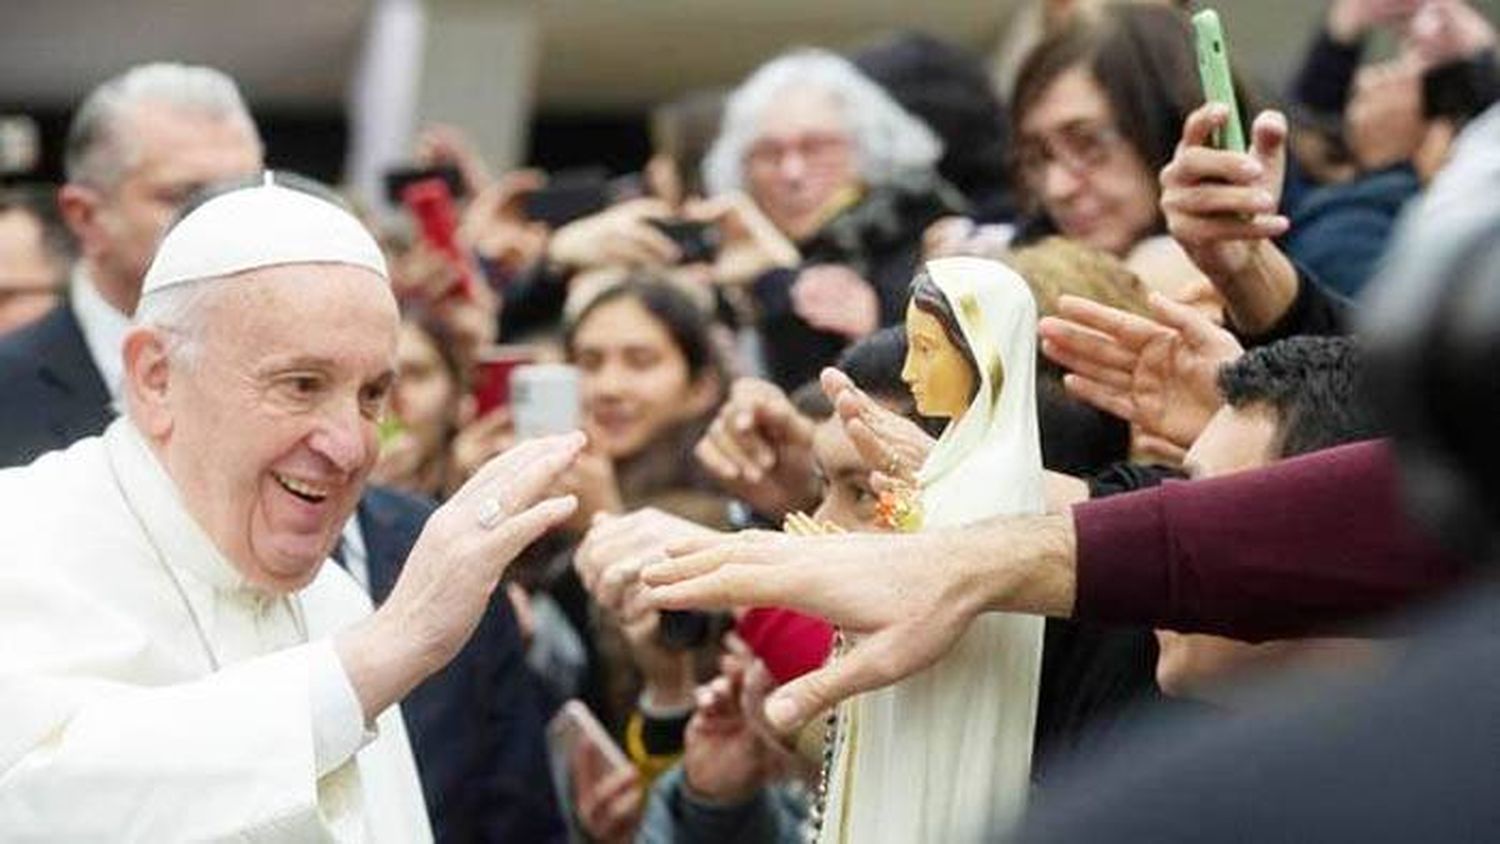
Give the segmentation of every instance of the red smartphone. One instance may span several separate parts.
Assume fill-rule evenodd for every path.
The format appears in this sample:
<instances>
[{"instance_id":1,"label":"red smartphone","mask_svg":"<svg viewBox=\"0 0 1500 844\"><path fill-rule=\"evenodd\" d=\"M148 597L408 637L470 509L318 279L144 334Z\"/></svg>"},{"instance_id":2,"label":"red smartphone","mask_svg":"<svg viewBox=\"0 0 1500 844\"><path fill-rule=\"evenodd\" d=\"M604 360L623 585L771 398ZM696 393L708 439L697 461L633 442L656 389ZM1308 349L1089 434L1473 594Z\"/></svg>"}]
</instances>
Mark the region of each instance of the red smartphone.
<instances>
[{"instance_id":1,"label":"red smartphone","mask_svg":"<svg viewBox=\"0 0 1500 844\"><path fill-rule=\"evenodd\" d=\"M473 393L476 403L477 416L483 416L496 408L510 405L510 376L515 367L535 363L538 357L535 348L522 345L495 345L482 350L476 357L474 371Z\"/></svg>"},{"instance_id":2,"label":"red smartphone","mask_svg":"<svg viewBox=\"0 0 1500 844\"><path fill-rule=\"evenodd\" d=\"M453 196L446 181L438 177L411 182L401 190L401 200L417 222L424 241L446 258L456 272L457 280L453 287L444 293L444 297L455 295L472 300L474 280L457 239L458 218Z\"/></svg>"},{"instance_id":3,"label":"red smartphone","mask_svg":"<svg viewBox=\"0 0 1500 844\"><path fill-rule=\"evenodd\" d=\"M611 738L608 733L586 705L577 700L568 700L548 724L548 733L554 753L566 763L566 783L570 790L571 804L576 805L578 796L593 791L605 779L617 771L633 767L625 753Z\"/></svg>"}]
</instances>

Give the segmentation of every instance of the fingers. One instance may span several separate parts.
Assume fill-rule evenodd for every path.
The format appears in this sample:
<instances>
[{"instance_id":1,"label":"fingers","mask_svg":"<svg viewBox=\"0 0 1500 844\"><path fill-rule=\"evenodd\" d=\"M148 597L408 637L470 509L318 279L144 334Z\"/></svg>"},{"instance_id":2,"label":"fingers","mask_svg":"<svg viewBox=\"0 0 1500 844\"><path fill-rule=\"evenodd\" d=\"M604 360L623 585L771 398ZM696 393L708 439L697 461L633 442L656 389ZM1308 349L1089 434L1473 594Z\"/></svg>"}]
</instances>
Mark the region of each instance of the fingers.
<instances>
[{"instance_id":1,"label":"fingers","mask_svg":"<svg viewBox=\"0 0 1500 844\"><path fill-rule=\"evenodd\" d=\"M848 375L834 367L824 367L819 374L820 384L825 395L831 402L837 402L840 393L850 390L858 392L858 389Z\"/></svg>"},{"instance_id":2,"label":"fingers","mask_svg":"<svg viewBox=\"0 0 1500 844\"><path fill-rule=\"evenodd\" d=\"M1064 377L1064 387L1069 394L1094 407L1130 422L1136 421L1137 409L1127 388L1123 389L1076 374L1069 374Z\"/></svg>"},{"instance_id":3,"label":"fingers","mask_svg":"<svg viewBox=\"0 0 1500 844\"><path fill-rule=\"evenodd\" d=\"M492 571L492 579L498 579L505 569L525 548L553 528L567 520L577 508L576 496L568 495L542 501L481 533L485 537L487 561L498 565L498 570Z\"/></svg>"},{"instance_id":4,"label":"fingers","mask_svg":"<svg viewBox=\"0 0 1500 844\"><path fill-rule=\"evenodd\" d=\"M1158 293L1150 293L1148 303L1153 313L1162 324L1181 333L1191 347L1198 350L1217 349L1231 350L1239 345L1232 335L1209 319L1201 310L1173 300Z\"/></svg>"},{"instance_id":5,"label":"fingers","mask_svg":"<svg viewBox=\"0 0 1500 844\"><path fill-rule=\"evenodd\" d=\"M476 500L480 495L495 498L504 512L514 512L539 499L577 458L587 441L581 433L574 432L525 442L486 463L454 496L450 504L464 501L466 506L478 505Z\"/></svg>"},{"instance_id":6,"label":"fingers","mask_svg":"<svg viewBox=\"0 0 1500 844\"><path fill-rule=\"evenodd\" d=\"M1214 132L1227 124L1229 115L1227 107L1220 103L1209 102L1190 113L1184 123L1181 139L1181 145L1191 147L1209 147Z\"/></svg>"},{"instance_id":7,"label":"fingers","mask_svg":"<svg viewBox=\"0 0 1500 844\"><path fill-rule=\"evenodd\" d=\"M1131 379L1131 373L1138 359L1138 354L1123 347L1107 336L1082 327L1068 321L1049 317L1039 324L1039 331L1042 335L1042 351L1052 361L1065 369L1119 389L1127 389Z\"/></svg>"},{"instance_id":8,"label":"fingers","mask_svg":"<svg viewBox=\"0 0 1500 844\"><path fill-rule=\"evenodd\" d=\"M1152 321L1120 309L1107 306L1083 297L1063 294L1058 301L1058 314L1063 318L1108 335L1132 350L1138 349L1161 333L1161 327Z\"/></svg>"},{"instance_id":9,"label":"fingers","mask_svg":"<svg viewBox=\"0 0 1500 844\"><path fill-rule=\"evenodd\" d=\"M858 642L839 658L780 687L766 699L765 718L777 733L787 736L818 714L859 693L887 685L922 665L912 665L911 655L903 654L900 648L892 646L893 638L900 634L893 629L878 633Z\"/></svg>"}]
</instances>

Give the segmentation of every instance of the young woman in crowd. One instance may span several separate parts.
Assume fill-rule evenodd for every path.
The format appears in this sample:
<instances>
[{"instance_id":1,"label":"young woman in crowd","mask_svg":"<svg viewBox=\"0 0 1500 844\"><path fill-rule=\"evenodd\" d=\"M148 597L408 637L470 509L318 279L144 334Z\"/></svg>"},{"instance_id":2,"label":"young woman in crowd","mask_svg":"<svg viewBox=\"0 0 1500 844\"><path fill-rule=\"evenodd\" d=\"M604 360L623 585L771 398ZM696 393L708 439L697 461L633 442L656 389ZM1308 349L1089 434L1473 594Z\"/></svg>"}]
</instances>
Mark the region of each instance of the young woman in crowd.
<instances>
[{"instance_id":1,"label":"young woman in crowd","mask_svg":"<svg viewBox=\"0 0 1500 844\"><path fill-rule=\"evenodd\" d=\"M423 307L405 307L398 337L397 379L389 400L387 421L382 428L381 458L370 478L374 482L440 501L462 481L453 463L451 449L457 432L472 416L475 408L467 390L468 370L458 353L458 345L448 326Z\"/></svg>"}]
</instances>

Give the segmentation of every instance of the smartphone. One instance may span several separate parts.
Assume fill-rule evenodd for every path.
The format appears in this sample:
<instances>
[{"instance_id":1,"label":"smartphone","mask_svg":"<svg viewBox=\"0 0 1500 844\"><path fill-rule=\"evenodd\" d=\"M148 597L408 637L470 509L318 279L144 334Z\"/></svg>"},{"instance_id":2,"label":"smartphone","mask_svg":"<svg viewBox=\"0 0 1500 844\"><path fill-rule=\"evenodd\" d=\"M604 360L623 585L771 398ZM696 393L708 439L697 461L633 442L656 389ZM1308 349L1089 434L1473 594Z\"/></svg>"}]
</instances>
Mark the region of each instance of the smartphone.
<instances>
[{"instance_id":1,"label":"smartphone","mask_svg":"<svg viewBox=\"0 0 1500 844\"><path fill-rule=\"evenodd\" d=\"M611 738L606 730L586 705L576 699L565 702L548 724L547 731L551 750L555 758L561 761L565 774L561 779L567 790L568 803L577 806L578 795L592 791L607 777L619 770L632 768L632 764L624 752Z\"/></svg>"},{"instance_id":2,"label":"smartphone","mask_svg":"<svg viewBox=\"0 0 1500 844\"><path fill-rule=\"evenodd\" d=\"M1422 94L1423 116L1428 120L1446 118L1461 121L1466 120L1485 110L1493 100L1493 94L1486 90L1492 83L1489 77L1493 72L1488 62L1477 58L1470 58L1451 61L1428 69L1422 75Z\"/></svg>"},{"instance_id":3,"label":"smartphone","mask_svg":"<svg viewBox=\"0 0 1500 844\"><path fill-rule=\"evenodd\" d=\"M475 281L457 239L458 217L453 195L445 181L435 178L408 183L403 189L400 200L417 223L422 239L447 260L454 272L455 282L440 298L456 296L472 300Z\"/></svg>"},{"instance_id":4,"label":"smartphone","mask_svg":"<svg viewBox=\"0 0 1500 844\"><path fill-rule=\"evenodd\" d=\"M1229 117L1226 125L1214 133L1213 144L1216 148L1244 153L1247 148L1231 74L1227 44L1218 14L1214 10L1206 9L1193 14L1192 21L1195 37L1197 60L1205 101L1221 103L1228 107Z\"/></svg>"},{"instance_id":5,"label":"smartphone","mask_svg":"<svg viewBox=\"0 0 1500 844\"><path fill-rule=\"evenodd\" d=\"M555 229L574 221L604 210L609 204L608 182L601 179L597 181L579 181L555 183L527 194L522 200L522 212L528 219L546 224Z\"/></svg>"},{"instance_id":6,"label":"smartphone","mask_svg":"<svg viewBox=\"0 0 1500 844\"><path fill-rule=\"evenodd\" d=\"M494 345L480 351L475 358L472 394L475 398L477 415L482 417L497 408L510 404L511 398L510 384L512 372L518 367L536 363L536 350L531 347L522 345Z\"/></svg>"},{"instance_id":7,"label":"smartphone","mask_svg":"<svg viewBox=\"0 0 1500 844\"><path fill-rule=\"evenodd\" d=\"M663 233L678 247L681 255L678 264L712 263L717 256L720 242L719 230L712 223L674 219L648 219L649 224Z\"/></svg>"},{"instance_id":8,"label":"smartphone","mask_svg":"<svg viewBox=\"0 0 1500 844\"><path fill-rule=\"evenodd\" d=\"M575 367L565 364L550 363L518 366L511 371L509 388L515 429L518 439L527 439L573 431L579 427L581 412L579 372Z\"/></svg>"},{"instance_id":9,"label":"smartphone","mask_svg":"<svg viewBox=\"0 0 1500 844\"><path fill-rule=\"evenodd\" d=\"M467 199L467 185L459 169L454 164L441 164L433 167L401 166L388 169L383 174L384 191L388 204L395 206L403 204L403 195L407 187L415 183L437 179L445 184L451 197L460 201Z\"/></svg>"}]
</instances>

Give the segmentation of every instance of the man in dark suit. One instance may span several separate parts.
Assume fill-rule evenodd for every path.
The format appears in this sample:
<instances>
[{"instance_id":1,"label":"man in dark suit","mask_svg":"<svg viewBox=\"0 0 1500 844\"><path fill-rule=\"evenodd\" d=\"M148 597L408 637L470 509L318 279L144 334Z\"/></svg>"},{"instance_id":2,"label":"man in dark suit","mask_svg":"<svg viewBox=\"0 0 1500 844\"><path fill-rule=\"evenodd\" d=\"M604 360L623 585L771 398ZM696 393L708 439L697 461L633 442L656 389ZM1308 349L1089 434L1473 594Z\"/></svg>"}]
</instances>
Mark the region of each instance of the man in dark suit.
<instances>
[{"instance_id":1,"label":"man in dark suit","mask_svg":"<svg viewBox=\"0 0 1500 844\"><path fill-rule=\"evenodd\" d=\"M119 349L156 244L178 210L198 188L255 174L262 166L261 143L232 79L210 68L146 64L103 84L80 107L69 133L67 156L68 183L58 192L63 215L81 248L64 301L37 322L0 339L0 467L26 464L43 453L101 433L113 418L120 371ZM565 837L547 769L541 708L523 667L524 653L512 608L503 595L493 601L474 636L451 663L412 692L402 706L434 831L439 841L552 841ZM376 604L387 596L433 505L372 487L361 499L355 523L344 535L359 538L363 582Z\"/></svg>"}]
</instances>

